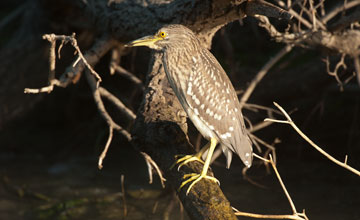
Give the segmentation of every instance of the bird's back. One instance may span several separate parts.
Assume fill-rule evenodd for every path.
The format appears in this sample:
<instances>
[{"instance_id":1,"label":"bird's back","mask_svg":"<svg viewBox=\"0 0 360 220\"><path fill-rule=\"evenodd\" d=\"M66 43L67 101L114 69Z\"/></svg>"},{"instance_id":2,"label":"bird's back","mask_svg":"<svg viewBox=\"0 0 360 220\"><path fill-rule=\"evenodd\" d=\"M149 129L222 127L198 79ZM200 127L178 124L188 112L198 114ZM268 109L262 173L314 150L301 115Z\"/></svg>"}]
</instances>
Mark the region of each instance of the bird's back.
<instances>
[{"instance_id":1,"label":"bird's back","mask_svg":"<svg viewBox=\"0 0 360 220\"><path fill-rule=\"evenodd\" d=\"M203 136L208 139L212 137L216 138L222 146L224 154L227 158L227 168L231 164L232 152L235 152L242 160L246 166L250 167L252 162L252 146L246 130L237 95L228 77L223 69L214 56L205 48L200 48L196 53L191 51L181 50L170 50L164 51L164 67L170 83L180 101L192 122ZM169 63L177 63L177 65L169 65Z\"/></svg>"}]
</instances>

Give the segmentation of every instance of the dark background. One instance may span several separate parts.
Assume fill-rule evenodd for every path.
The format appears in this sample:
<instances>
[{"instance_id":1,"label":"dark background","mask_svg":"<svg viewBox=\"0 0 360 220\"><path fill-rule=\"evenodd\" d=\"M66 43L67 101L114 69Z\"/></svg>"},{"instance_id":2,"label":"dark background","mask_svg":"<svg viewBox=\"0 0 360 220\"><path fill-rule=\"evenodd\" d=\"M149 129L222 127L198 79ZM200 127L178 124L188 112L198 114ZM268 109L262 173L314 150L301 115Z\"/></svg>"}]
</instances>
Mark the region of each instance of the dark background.
<instances>
[{"instance_id":1,"label":"dark background","mask_svg":"<svg viewBox=\"0 0 360 220\"><path fill-rule=\"evenodd\" d=\"M82 78L80 82L65 89L55 88L52 93L39 95L23 94L38 100L30 110L1 126L0 135L0 177L2 181L0 188L0 219L162 219L170 209L170 219L182 219L181 208L172 191L168 189L162 190L156 175L152 185L148 184L147 168L143 159L121 135L116 132L101 171L97 167L97 160L107 140L108 130L106 123L99 115L87 83ZM296 48L275 66L258 85L249 102L274 108L272 102L276 101L288 111L295 122L312 140L330 154L342 162L347 154L349 165L360 170L360 89L354 78L341 91L334 78L328 75L323 60L326 55L323 51ZM299 212L304 209L310 219L360 219L360 177L332 163L308 144L287 124L274 124L254 134L271 144L278 137L281 141L276 147L278 169ZM231 23L218 32L213 41L212 51L228 73L236 89L244 90L260 68L284 46L272 41L253 19L246 17L242 26L238 21ZM266 214L290 214L291 210L286 198L273 172L267 173L265 167L256 160L253 167L248 172L248 176L260 185L255 185L245 180L241 173L243 166L238 158L234 158L230 170L224 169L224 159L222 155L212 167L216 177L221 181L221 187L233 206L242 211ZM129 80L118 75L110 76L108 68L109 54L95 67L103 79L102 85L116 95L135 112L143 96ZM121 65L145 81L150 51L144 47L130 51L122 60ZM18 27L16 19L14 24L1 30L1 48L6 47L12 32ZM72 51L68 45L61 54L63 58L57 68L59 74L72 59ZM131 126L113 106L106 104L113 118L130 131ZM243 113L255 124L267 117L265 111L253 112L245 109ZM28 88L46 86L47 72L29 72L25 74L32 74L43 79L43 84L29 84ZM15 3L1 3L1 19L16 7ZM124 218L124 202L121 193L121 174L126 178L124 183L128 216ZM194 144L198 132L190 125L189 134ZM48 53L44 53L42 59L32 65L46 65ZM352 74L350 61L349 70L340 70L343 79ZM334 56L330 58L335 64L339 57ZM82 49L89 45L83 42Z\"/></svg>"}]
</instances>

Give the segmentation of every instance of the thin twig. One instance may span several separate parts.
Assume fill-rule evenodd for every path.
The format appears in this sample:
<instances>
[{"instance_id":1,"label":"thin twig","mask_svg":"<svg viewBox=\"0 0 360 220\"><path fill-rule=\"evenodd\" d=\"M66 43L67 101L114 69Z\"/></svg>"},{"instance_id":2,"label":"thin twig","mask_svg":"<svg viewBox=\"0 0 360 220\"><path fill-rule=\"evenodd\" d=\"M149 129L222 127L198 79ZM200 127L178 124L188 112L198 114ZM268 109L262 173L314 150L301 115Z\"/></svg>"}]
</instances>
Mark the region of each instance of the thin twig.
<instances>
[{"instance_id":1,"label":"thin twig","mask_svg":"<svg viewBox=\"0 0 360 220\"><path fill-rule=\"evenodd\" d=\"M257 109L264 110L269 112L273 112L279 114L280 116L281 112L273 108L261 105L250 103L245 103L243 107L249 109L249 110L253 109Z\"/></svg>"},{"instance_id":2,"label":"thin twig","mask_svg":"<svg viewBox=\"0 0 360 220\"><path fill-rule=\"evenodd\" d=\"M55 86L64 87L68 86L71 82L75 83L79 80L81 73L84 69L85 65L89 69L92 74L96 79L96 87L98 87L101 80L100 76L96 73L89 63L95 65L104 54L115 45L115 41L107 35L103 35L100 39L97 40L95 45L84 55L82 53L80 49L77 44L77 41L74 34L70 36L50 34L46 34L41 37L51 43L49 55L49 86L44 87L36 89L25 88L24 93L32 93L51 92ZM55 45L57 40L62 41L58 49L58 54L60 54L60 51L63 45L70 42L78 55L76 60L66 70L61 76L59 80L55 79L55 62L56 58L55 53Z\"/></svg>"},{"instance_id":3,"label":"thin twig","mask_svg":"<svg viewBox=\"0 0 360 220\"><path fill-rule=\"evenodd\" d=\"M134 83L142 90L146 89L145 88L142 81L132 73L120 66L120 65L113 63L111 66L115 71L126 78L130 80Z\"/></svg>"},{"instance_id":4,"label":"thin twig","mask_svg":"<svg viewBox=\"0 0 360 220\"><path fill-rule=\"evenodd\" d=\"M256 124L252 127L253 128L248 130L249 132L253 133L266 127L271 126L269 125L273 124L273 122L263 122L265 121L261 122L257 124Z\"/></svg>"},{"instance_id":5,"label":"thin twig","mask_svg":"<svg viewBox=\"0 0 360 220\"><path fill-rule=\"evenodd\" d=\"M113 129L115 129L125 136L129 142L131 140L131 136L129 132L124 129L119 125L115 122L113 120L105 108L105 107L101 98L100 91L96 86L96 80L94 76L95 75L90 74L89 71L85 71L85 75L89 85L92 90L93 94L93 97L96 104L99 112L102 117L104 118L107 123L109 127L109 135L108 140L101 155L99 157L98 164L98 168L102 170L102 163L105 157L112 139L113 131Z\"/></svg>"},{"instance_id":6,"label":"thin twig","mask_svg":"<svg viewBox=\"0 0 360 220\"><path fill-rule=\"evenodd\" d=\"M121 48L117 47L116 47L112 49L111 55L111 59L109 65L110 75L114 75L115 73L115 69L113 67L114 65L112 64L116 64L120 63L121 58L121 54L120 50L122 50Z\"/></svg>"},{"instance_id":7,"label":"thin twig","mask_svg":"<svg viewBox=\"0 0 360 220\"><path fill-rule=\"evenodd\" d=\"M132 110L130 109L114 95L104 88L103 87L99 87L98 89L101 96L106 98L110 101L121 111L125 113L127 117L131 120L135 120L136 116Z\"/></svg>"},{"instance_id":8,"label":"thin twig","mask_svg":"<svg viewBox=\"0 0 360 220\"><path fill-rule=\"evenodd\" d=\"M121 178L121 183L122 195L124 206L123 205L124 211L124 215L126 218L127 214L127 205L125 192L124 181L124 176L122 173Z\"/></svg>"},{"instance_id":9,"label":"thin twig","mask_svg":"<svg viewBox=\"0 0 360 220\"><path fill-rule=\"evenodd\" d=\"M325 61L328 74L334 77L338 83L339 86L341 91L343 91L343 83L340 79L338 75L338 72L341 66L345 71L347 69L347 65L345 63L345 59L346 55L347 54L343 53L340 60L336 65L334 71L330 71L330 62L328 57L323 61Z\"/></svg>"},{"instance_id":10,"label":"thin twig","mask_svg":"<svg viewBox=\"0 0 360 220\"><path fill-rule=\"evenodd\" d=\"M242 212L234 208L233 208L235 212L235 215L240 216L244 216L253 218L266 219L285 219L304 220L308 220L308 219L304 211L302 213L298 213L294 204L284 184L273 160L271 154L269 154L269 160L262 157L256 154L252 154L255 155L253 156L267 163L271 164L273 169L282 188L288 200L290 205L293 212L293 214L291 215L268 215L258 214L254 213Z\"/></svg>"},{"instance_id":11,"label":"thin twig","mask_svg":"<svg viewBox=\"0 0 360 220\"><path fill-rule=\"evenodd\" d=\"M252 218L265 219L287 219L296 220L300 220L309 219L307 218L296 215L267 215L252 213L247 212L243 212L236 210L235 215L239 216L243 216ZM301 213L298 215L305 215L305 213Z\"/></svg>"},{"instance_id":12,"label":"thin twig","mask_svg":"<svg viewBox=\"0 0 360 220\"><path fill-rule=\"evenodd\" d=\"M256 140L258 142L264 146L268 148L272 151L275 152L275 148L261 139L256 136L252 134L250 134L250 136L251 138Z\"/></svg>"},{"instance_id":13,"label":"thin twig","mask_svg":"<svg viewBox=\"0 0 360 220\"><path fill-rule=\"evenodd\" d=\"M269 155L270 159L270 162L275 172L281 186L289 202L293 212L293 214L296 214L297 213L296 208L283 182L280 175L272 158L271 154Z\"/></svg>"},{"instance_id":14,"label":"thin twig","mask_svg":"<svg viewBox=\"0 0 360 220\"><path fill-rule=\"evenodd\" d=\"M106 154L111 143L113 135L113 128L110 124L109 126L109 134L107 142L104 148L104 149L99 157L98 164L98 168L101 169L103 168L102 163L104 159L106 156Z\"/></svg>"},{"instance_id":15,"label":"thin twig","mask_svg":"<svg viewBox=\"0 0 360 220\"><path fill-rule=\"evenodd\" d=\"M47 86L37 89L27 88L24 89L24 93L32 94L43 93L45 92L50 93L53 89L55 84L49 84L51 85Z\"/></svg>"},{"instance_id":16,"label":"thin twig","mask_svg":"<svg viewBox=\"0 0 360 220\"><path fill-rule=\"evenodd\" d=\"M94 76L87 71L85 71L85 75L91 88L93 92L93 97L96 104L98 108L98 110L100 114L105 120L109 126L111 126L125 136L129 142L131 140L131 136L129 132L128 132L115 122L113 120L109 114L106 110L102 100L101 97L99 89L96 88L96 81Z\"/></svg>"},{"instance_id":17,"label":"thin twig","mask_svg":"<svg viewBox=\"0 0 360 220\"><path fill-rule=\"evenodd\" d=\"M55 63L56 57L55 49L56 45L56 41L51 41L50 44L51 44L50 48L49 61L49 76L48 80L52 85L52 81L55 80L55 75L56 61Z\"/></svg>"},{"instance_id":18,"label":"thin twig","mask_svg":"<svg viewBox=\"0 0 360 220\"><path fill-rule=\"evenodd\" d=\"M165 187L165 183L163 183L167 180L164 178L160 169L156 163L149 155L144 152L140 152L143 156L145 160L148 167L149 179L149 183L151 184L153 179L152 178L152 169L153 167L156 171L160 179L161 184L164 189Z\"/></svg>"},{"instance_id":19,"label":"thin twig","mask_svg":"<svg viewBox=\"0 0 360 220\"><path fill-rule=\"evenodd\" d=\"M289 9L288 12L293 16L300 22L304 25L309 29L312 29L313 26L306 20L302 17L295 11L293 9Z\"/></svg>"},{"instance_id":20,"label":"thin twig","mask_svg":"<svg viewBox=\"0 0 360 220\"><path fill-rule=\"evenodd\" d=\"M309 0L310 8L310 10L306 8L303 4L300 4L300 2L297 2L299 6L300 6L302 11L303 11L307 14L311 21L313 26L312 30L316 31L318 30L317 26L319 26L322 30L326 30L326 28L324 24L316 18L316 10L313 4L313 0Z\"/></svg>"},{"instance_id":21,"label":"thin twig","mask_svg":"<svg viewBox=\"0 0 360 220\"><path fill-rule=\"evenodd\" d=\"M257 74L253 79L245 92L242 96L240 100L240 107L242 108L249 98L253 92L258 83L259 83L270 69L284 56L289 52L291 51L292 47L291 45L286 45L282 50L278 52L275 56L268 61Z\"/></svg>"},{"instance_id":22,"label":"thin twig","mask_svg":"<svg viewBox=\"0 0 360 220\"><path fill-rule=\"evenodd\" d=\"M330 160L336 164L346 169L359 176L360 176L360 171L359 171L352 167L347 164L347 160L346 158L346 162L342 162L336 159L326 152L321 148L317 145L300 130L292 120L290 116L288 114L280 105L275 102L274 103L274 104L283 114L286 118L288 120L278 120L267 118L266 117L265 121L270 121L278 123L283 123L291 125L296 132L313 147L322 154Z\"/></svg>"},{"instance_id":23,"label":"thin twig","mask_svg":"<svg viewBox=\"0 0 360 220\"><path fill-rule=\"evenodd\" d=\"M336 15L345 10L347 10L358 5L360 5L360 1L356 0L348 2L343 2L343 3L338 5L335 7L323 17L321 19L322 22L326 24L327 22L336 16Z\"/></svg>"}]
</instances>

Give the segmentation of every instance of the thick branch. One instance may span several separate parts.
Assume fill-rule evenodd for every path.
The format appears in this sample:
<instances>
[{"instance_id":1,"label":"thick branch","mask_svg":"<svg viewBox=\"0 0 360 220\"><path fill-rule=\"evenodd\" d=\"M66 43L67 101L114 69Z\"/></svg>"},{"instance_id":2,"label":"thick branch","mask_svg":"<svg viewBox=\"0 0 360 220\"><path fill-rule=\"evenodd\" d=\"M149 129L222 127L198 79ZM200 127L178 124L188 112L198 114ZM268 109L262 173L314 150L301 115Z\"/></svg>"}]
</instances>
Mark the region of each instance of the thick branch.
<instances>
[{"instance_id":1,"label":"thick branch","mask_svg":"<svg viewBox=\"0 0 360 220\"><path fill-rule=\"evenodd\" d=\"M153 33L165 24L176 23L184 24L197 33L207 46L211 45L212 37L219 28L232 21L242 19L247 13L251 16L257 14L280 18L290 18L287 12L265 1L255 0L241 1L237 5L236 1L211 0L197 1L190 0L176 1L128 1L124 0L112 1L87 0L86 2L82 0L71 1L87 11L97 24L95 25L101 30L109 30L116 37L122 41L126 42L144 35Z\"/></svg>"}]
</instances>

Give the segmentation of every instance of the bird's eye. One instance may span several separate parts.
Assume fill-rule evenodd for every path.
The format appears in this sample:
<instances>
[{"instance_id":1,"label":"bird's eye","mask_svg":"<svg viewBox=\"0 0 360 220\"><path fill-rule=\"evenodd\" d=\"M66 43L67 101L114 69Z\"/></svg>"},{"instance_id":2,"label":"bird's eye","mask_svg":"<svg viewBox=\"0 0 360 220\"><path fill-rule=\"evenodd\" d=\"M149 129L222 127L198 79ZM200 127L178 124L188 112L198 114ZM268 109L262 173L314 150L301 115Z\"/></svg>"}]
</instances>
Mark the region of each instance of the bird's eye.
<instances>
[{"instance_id":1,"label":"bird's eye","mask_svg":"<svg viewBox=\"0 0 360 220\"><path fill-rule=\"evenodd\" d=\"M164 32L160 32L159 35L160 37L165 38L167 34Z\"/></svg>"}]
</instances>

